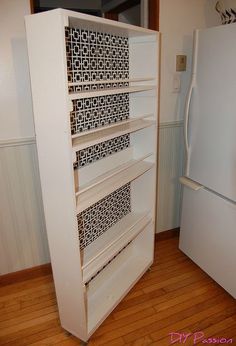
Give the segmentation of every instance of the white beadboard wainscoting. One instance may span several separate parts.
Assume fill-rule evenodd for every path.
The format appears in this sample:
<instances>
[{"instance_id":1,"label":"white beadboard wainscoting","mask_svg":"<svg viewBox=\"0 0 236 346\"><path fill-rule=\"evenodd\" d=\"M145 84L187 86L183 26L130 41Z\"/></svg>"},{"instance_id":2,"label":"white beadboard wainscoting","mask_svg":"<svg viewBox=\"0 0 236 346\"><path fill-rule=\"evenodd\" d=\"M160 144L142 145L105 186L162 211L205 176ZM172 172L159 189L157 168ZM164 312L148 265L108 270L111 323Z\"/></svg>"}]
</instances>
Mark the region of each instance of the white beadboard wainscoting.
<instances>
[{"instance_id":1,"label":"white beadboard wainscoting","mask_svg":"<svg viewBox=\"0 0 236 346\"><path fill-rule=\"evenodd\" d=\"M24 138L22 139L12 139L0 141L0 275L50 262L45 226L38 167L35 138Z\"/></svg>"},{"instance_id":2,"label":"white beadboard wainscoting","mask_svg":"<svg viewBox=\"0 0 236 346\"><path fill-rule=\"evenodd\" d=\"M180 226L180 214L182 191L179 181L179 177L183 174L183 160L184 154L183 131L183 122L182 121L163 123L159 124L159 167L157 209L157 226L156 233L176 228Z\"/></svg>"}]
</instances>

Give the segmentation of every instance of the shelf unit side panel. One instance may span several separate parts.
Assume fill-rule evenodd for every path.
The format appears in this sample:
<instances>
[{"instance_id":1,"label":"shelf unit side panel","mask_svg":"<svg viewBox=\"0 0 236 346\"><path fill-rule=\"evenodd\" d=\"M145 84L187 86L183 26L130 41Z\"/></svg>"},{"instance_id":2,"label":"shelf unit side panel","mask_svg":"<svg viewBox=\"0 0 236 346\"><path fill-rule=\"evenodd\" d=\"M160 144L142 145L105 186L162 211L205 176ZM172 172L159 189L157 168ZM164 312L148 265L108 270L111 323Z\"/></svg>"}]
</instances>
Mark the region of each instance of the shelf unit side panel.
<instances>
[{"instance_id":1,"label":"shelf unit side panel","mask_svg":"<svg viewBox=\"0 0 236 346\"><path fill-rule=\"evenodd\" d=\"M156 123L155 130L151 136L151 140L153 147L153 155L156 165L154 169L153 168L154 173L152 177L152 193L151 197L153 204L152 215L155 224L156 220L157 178L158 173L157 169L158 163L158 135L159 113L159 94L160 70L159 66L160 58L160 33L158 32L147 37L142 36L129 39L129 48L130 60L129 64L130 72L130 78L137 78L152 77L153 79L144 84L155 86L154 90L140 93L134 93L130 98L130 112L131 116L135 116L139 110L142 114L146 109L146 112L151 114ZM141 137L134 140L135 136L131 139L131 143L137 142L136 148L138 153L143 143L146 143L145 138L140 138L143 136L138 134L136 138ZM145 134L149 134L149 130L147 130ZM150 142L149 138L146 142Z\"/></svg>"},{"instance_id":2,"label":"shelf unit side panel","mask_svg":"<svg viewBox=\"0 0 236 346\"><path fill-rule=\"evenodd\" d=\"M131 199L132 211L136 213L141 213L145 212L145 213L149 212L153 222L154 222L155 218L155 201L156 195L155 191L156 183L156 170L154 165L150 170L131 182Z\"/></svg>"},{"instance_id":3,"label":"shelf unit side panel","mask_svg":"<svg viewBox=\"0 0 236 346\"><path fill-rule=\"evenodd\" d=\"M154 164L156 161L156 143L157 131L157 127L154 123L153 125L149 127L136 132L131 134L130 137L131 146L133 147L133 155L134 159L150 154L151 154L151 159Z\"/></svg>"},{"instance_id":4,"label":"shelf unit side panel","mask_svg":"<svg viewBox=\"0 0 236 346\"><path fill-rule=\"evenodd\" d=\"M64 18L58 10L51 13L46 13L26 17L26 26L31 82L38 156L44 208L51 259L61 322L63 326L74 334L85 340L87 339L86 316L84 289L82 282L82 277L76 213L76 205L74 193L73 167L71 151L72 151L67 90L66 61L64 27Z\"/></svg>"},{"instance_id":5,"label":"shelf unit side panel","mask_svg":"<svg viewBox=\"0 0 236 346\"><path fill-rule=\"evenodd\" d=\"M159 33L155 34L145 38L141 36L139 37L129 39L129 56L130 60L129 63L130 79L146 79L145 84L143 81L138 83L140 84L151 85L157 85L158 71L158 61L159 39Z\"/></svg>"},{"instance_id":6,"label":"shelf unit side panel","mask_svg":"<svg viewBox=\"0 0 236 346\"><path fill-rule=\"evenodd\" d=\"M146 116L146 119L149 119L157 121L157 111L158 107L157 96L157 92L158 88L156 86L155 89L143 92L138 93L134 93L130 95L130 117L133 118L138 118L141 116Z\"/></svg>"}]
</instances>

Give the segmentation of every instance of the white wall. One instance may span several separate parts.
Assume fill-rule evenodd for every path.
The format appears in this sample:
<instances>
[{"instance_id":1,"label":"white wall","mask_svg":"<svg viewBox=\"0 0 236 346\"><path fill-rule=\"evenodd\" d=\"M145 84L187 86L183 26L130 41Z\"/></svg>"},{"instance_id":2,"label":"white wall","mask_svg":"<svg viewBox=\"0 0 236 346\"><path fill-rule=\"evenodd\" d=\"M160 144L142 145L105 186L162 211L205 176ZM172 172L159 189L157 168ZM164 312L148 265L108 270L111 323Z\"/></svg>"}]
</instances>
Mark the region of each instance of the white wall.
<instances>
[{"instance_id":1,"label":"white wall","mask_svg":"<svg viewBox=\"0 0 236 346\"><path fill-rule=\"evenodd\" d=\"M30 12L29 0L0 0L0 77L0 102L1 106L0 111L0 139L4 139L24 137L29 137L34 135L32 108L30 89L29 74L24 24L24 15L31 13Z\"/></svg>"},{"instance_id":2,"label":"white wall","mask_svg":"<svg viewBox=\"0 0 236 346\"><path fill-rule=\"evenodd\" d=\"M175 121L184 119L183 118L184 101L190 78L191 66L192 42L192 36L194 28L203 28L216 25L220 25L220 18L214 8L216 0L160 0L160 31L162 35L161 72L161 84L160 117L161 122ZM179 72L181 76L181 93L173 93L172 89L173 85L173 77L175 73L175 61L177 53L187 55L187 72Z\"/></svg>"},{"instance_id":3,"label":"white wall","mask_svg":"<svg viewBox=\"0 0 236 346\"><path fill-rule=\"evenodd\" d=\"M182 175L183 155L183 129L181 129L184 112L185 97L190 80L191 70L192 40L194 28L203 28L216 25L220 25L220 19L214 8L216 0L160 0L160 31L162 35L161 63L160 118L159 155L160 159L159 170L159 182L157 220L157 232L161 232L167 230L179 227L180 221L181 193L181 188L178 181L180 175ZM187 72L177 72L181 80L181 89L180 93L173 93L173 80L175 73L176 57L179 54L187 55Z\"/></svg>"},{"instance_id":4,"label":"white wall","mask_svg":"<svg viewBox=\"0 0 236 346\"><path fill-rule=\"evenodd\" d=\"M0 130L0 275L39 265L50 261L47 243L39 177L36 147L35 143L28 63L24 24L24 16L30 13L29 0L0 0L0 7L0 119L1 123Z\"/></svg>"}]
</instances>

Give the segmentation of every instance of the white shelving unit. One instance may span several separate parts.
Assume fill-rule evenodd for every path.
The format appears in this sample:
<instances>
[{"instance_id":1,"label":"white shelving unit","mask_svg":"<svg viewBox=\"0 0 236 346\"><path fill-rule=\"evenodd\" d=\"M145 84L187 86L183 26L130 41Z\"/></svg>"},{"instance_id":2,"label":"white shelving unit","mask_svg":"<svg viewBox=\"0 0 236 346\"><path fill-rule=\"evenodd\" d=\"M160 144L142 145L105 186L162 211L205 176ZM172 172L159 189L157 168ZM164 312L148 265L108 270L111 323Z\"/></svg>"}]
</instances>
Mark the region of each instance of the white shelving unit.
<instances>
[{"instance_id":1,"label":"white shelving unit","mask_svg":"<svg viewBox=\"0 0 236 346\"><path fill-rule=\"evenodd\" d=\"M158 33L146 29L65 10L59 9L26 17L26 28L39 165L46 224L61 324L68 331L82 340L87 341L91 335L151 265L153 261L156 181L158 48Z\"/></svg>"}]
</instances>

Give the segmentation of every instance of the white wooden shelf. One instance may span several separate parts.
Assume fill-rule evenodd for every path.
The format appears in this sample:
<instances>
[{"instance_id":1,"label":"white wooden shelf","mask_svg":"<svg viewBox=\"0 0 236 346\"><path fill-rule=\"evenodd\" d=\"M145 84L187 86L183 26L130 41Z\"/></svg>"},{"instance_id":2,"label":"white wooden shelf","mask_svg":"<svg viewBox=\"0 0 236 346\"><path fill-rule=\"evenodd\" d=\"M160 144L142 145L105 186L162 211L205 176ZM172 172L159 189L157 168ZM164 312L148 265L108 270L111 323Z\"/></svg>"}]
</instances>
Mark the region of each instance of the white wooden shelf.
<instances>
[{"instance_id":1,"label":"white wooden shelf","mask_svg":"<svg viewBox=\"0 0 236 346\"><path fill-rule=\"evenodd\" d=\"M151 216L147 213L130 213L123 218L97 239L83 250L82 254L83 258L83 264L82 268L83 272L83 279L84 283L88 282L97 272L123 248L142 231L147 224L151 221Z\"/></svg>"},{"instance_id":2,"label":"white wooden shelf","mask_svg":"<svg viewBox=\"0 0 236 346\"><path fill-rule=\"evenodd\" d=\"M102 130L110 129L118 126L122 124L129 124L133 122L137 122L139 120L144 120L148 118L152 118L153 118L153 114L149 114L145 115L136 117L131 117L125 120L119 121L106 125L81 132L77 134L72 135L71 138L74 139L79 137L86 136L89 134L101 131ZM148 119L150 120L152 119Z\"/></svg>"},{"instance_id":3,"label":"white wooden shelf","mask_svg":"<svg viewBox=\"0 0 236 346\"><path fill-rule=\"evenodd\" d=\"M77 213L80 213L87 208L121 187L137 178L155 166L153 163L142 161L137 161L136 163L129 167L125 170L117 173L118 174L113 175L100 183L88 189L81 193L77 197Z\"/></svg>"},{"instance_id":4,"label":"white wooden shelf","mask_svg":"<svg viewBox=\"0 0 236 346\"><path fill-rule=\"evenodd\" d=\"M95 187L95 186L100 184L107 180L120 174L123 172L126 173L125 171L126 171L139 162L141 162L148 158L152 156L153 153L149 153L149 154L144 156L139 159L133 159L126 162L120 165L115 168L110 170L105 173L100 175L96 178L92 180L88 183L78 188L78 191L76 191L76 196L80 196L81 195L88 190Z\"/></svg>"},{"instance_id":5,"label":"white wooden shelf","mask_svg":"<svg viewBox=\"0 0 236 346\"><path fill-rule=\"evenodd\" d=\"M149 29L120 22L89 15L82 13L75 12L68 10L63 10L66 17L64 19L68 21L72 27L79 28L94 30L94 28L101 32L105 32L119 36L123 36L134 37L134 38L139 37L142 39L146 37L153 37L156 39L157 32ZM57 9L53 11L61 11L61 9Z\"/></svg>"},{"instance_id":6,"label":"white wooden shelf","mask_svg":"<svg viewBox=\"0 0 236 346\"><path fill-rule=\"evenodd\" d=\"M130 86L117 88L113 88L98 90L94 90L75 92L71 92L69 95L69 99L72 100L88 98L95 97L110 95L120 94L125 93L130 93L146 91L155 89L157 87L153 85L138 85L136 86Z\"/></svg>"},{"instance_id":7,"label":"white wooden shelf","mask_svg":"<svg viewBox=\"0 0 236 346\"><path fill-rule=\"evenodd\" d=\"M115 126L108 126L100 128L92 132L88 131L81 136L72 139L72 147L74 153L78 151L88 147L105 141L125 134L135 132L142 129L155 125L156 121L152 120L140 119L130 121L123 121Z\"/></svg>"},{"instance_id":8,"label":"white wooden shelf","mask_svg":"<svg viewBox=\"0 0 236 346\"><path fill-rule=\"evenodd\" d=\"M123 83L136 83L149 81L153 81L154 79L155 78L148 77L146 78L142 78L124 79L111 79L103 80L87 81L78 83L74 82L72 82L68 83L68 86L79 86L88 85L105 84L109 84L118 83L116 84Z\"/></svg>"}]
</instances>

